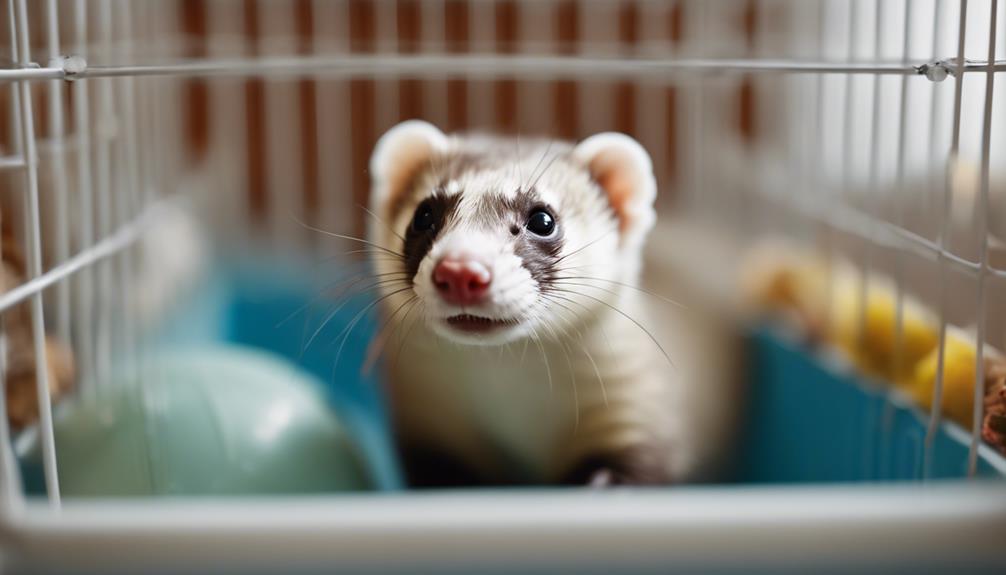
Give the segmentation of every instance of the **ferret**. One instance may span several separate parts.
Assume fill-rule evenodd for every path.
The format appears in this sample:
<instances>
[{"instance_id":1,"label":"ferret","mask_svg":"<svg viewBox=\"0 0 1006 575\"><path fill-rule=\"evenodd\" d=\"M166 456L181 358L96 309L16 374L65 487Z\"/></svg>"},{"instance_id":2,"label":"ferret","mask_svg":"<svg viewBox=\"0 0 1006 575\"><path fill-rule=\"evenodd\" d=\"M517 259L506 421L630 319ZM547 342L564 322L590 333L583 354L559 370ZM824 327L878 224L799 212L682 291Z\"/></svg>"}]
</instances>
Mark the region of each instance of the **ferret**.
<instances>
[{"instance_id":1,"label":"ferret","mask_svg":"<svg viewBox=\"0 0 1006 575\"><path fill-rule=\"evenodd\" d=\"M470 135L447 135L423 121L406 121L382 135L369 162L372 184L367 241L386 328L376 338L389 348L386 363L395 433L408 484L416 488L482 485L652 485L701 480L715 474L724 461L737 397L728 392L732 358L716 331L697 314L639 286L645 240L655 222L656 183L650 158L642 146L626 134L600 133L577 143Z\"/></svg>"}]
</instances>

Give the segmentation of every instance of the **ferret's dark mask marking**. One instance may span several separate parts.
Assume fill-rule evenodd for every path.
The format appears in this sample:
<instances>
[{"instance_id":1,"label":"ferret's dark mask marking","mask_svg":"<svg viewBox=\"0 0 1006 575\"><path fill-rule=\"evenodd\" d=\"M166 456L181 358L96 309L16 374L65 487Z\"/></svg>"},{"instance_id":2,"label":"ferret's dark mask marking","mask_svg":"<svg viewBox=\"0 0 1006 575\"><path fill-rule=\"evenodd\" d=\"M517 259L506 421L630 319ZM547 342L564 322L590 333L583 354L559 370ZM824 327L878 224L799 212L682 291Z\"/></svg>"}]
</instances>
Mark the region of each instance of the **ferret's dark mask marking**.
<instances>
[{"instance_id":1,"label":"ferret's dark mask marking","mask_svg":"<svg viewBox=\"0 0 1006 575\"><path fill-rule=\"evenodd\" d=\"M513 195L489 195L481 202L476 216L483 225L492 226L505 225L513 236L515 241L514 252L521 259L523 267L528 270L535 281L542 285L550 283L555 274L554 265L562 250L564 234L560 219L555 210L543 202L535 189L519 190ZM554 221L556 230L550 235L544 237L535 234L526 229L527 222L534 212L540 210L547 211Z\"/></svg>"},{"instance_id":2,"label":"ferret's dark mask marking","mask_svg":"<svg viewBox=\"0 0 1006 575\"><path fill-rule=\"evenodd\" d=\"M438 191L421 202L414 213L404 236L403 250L405 267L410 277L414 278L423 259L431 248L435 239L444 226L449 216L454 212L461 198L460 194L449 195L442 191ZM425 229L417 229L414 224L417 219L418 211L429 212L422 218ZM426 223L432 223L427 228Z\"/></svg>"},{"instance_id":3,"label":"ferret's dark mask marking","mask_svg":"<svg viewBox=\"0 0 1006 575\"><path fill-rule=\"evenodd\" d=\"M557 228L549 237L538 236L527 230L522 228L521 233L517 236L514 251L521 259L523 265L539 285L546 285L551 283L556 273L555 266L563 245L563 229L557 217L554 216Z\"/></svg>"}]
</instances>

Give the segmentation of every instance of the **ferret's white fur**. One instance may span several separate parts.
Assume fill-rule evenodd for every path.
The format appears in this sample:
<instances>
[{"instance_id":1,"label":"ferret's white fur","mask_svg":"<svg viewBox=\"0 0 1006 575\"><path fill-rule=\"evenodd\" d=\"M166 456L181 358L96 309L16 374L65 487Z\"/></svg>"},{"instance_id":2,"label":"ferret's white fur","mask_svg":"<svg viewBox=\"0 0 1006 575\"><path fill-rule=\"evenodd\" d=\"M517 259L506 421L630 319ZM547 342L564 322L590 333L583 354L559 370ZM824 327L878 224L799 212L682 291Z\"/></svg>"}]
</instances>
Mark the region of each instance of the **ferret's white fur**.
<instances>
[{"instance_id":1,"label":"ferret's white fur","mask_svg":"<svg viewBox=\"0 0 1006 575\"><path fill-rule=\"evenodd\" d=\"M373 182L372 209L387 220L370 224L370 240L397 252L418 202L435 191L444 159L458 153L510 155L459 174L445 185L448 192L463 190L457 219L441 231L412 281L412 290L386 298L402 351L388 360L398 433L410 441L433 444L474 465L486 475L528 482L554 482L583 456L641 445L658 446L667 476L680 481L704 476L717 464L735 397L723 393L730 358L718 331L695 314L647 299L628 285L638 285L643 242L655 219L652 203L657 192L648 155L633 139L619 134L599 134L574 147L560 143L504 141L474 137L447 137L428 124L410 121L389 131L379 142L371 163ZM485 194L511 194L537 177L535 188L557 211L564 238L562 269L567 293L543 293L512 248L507 226L490 227L472 217ZM492 265L493 279L488 304L460 310L441 301L431 284L432 267L441 255L467 252ZM459 333L443 321L459 312L498 318L521 317L520 324L487 338ZM618 171L622 182L632 182L633 196L619 203L617 214L592 178L591 166ZM401 270L401 262L375 257L377 273ZM542 172L542 155L557 154L558 159ZM669 354L672 365L641 326L646 328Z\"/></svg>"}]
</instances>

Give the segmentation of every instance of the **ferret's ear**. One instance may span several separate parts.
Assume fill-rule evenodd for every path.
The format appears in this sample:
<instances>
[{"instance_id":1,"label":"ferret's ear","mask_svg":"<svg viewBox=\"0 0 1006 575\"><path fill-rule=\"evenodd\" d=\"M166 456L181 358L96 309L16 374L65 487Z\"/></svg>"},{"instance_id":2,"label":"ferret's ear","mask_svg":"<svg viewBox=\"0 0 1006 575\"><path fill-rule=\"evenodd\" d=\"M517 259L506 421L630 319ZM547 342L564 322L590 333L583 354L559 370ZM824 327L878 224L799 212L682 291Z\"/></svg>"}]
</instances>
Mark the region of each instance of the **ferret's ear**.
<instances>
[{"instance_id":1,"label":"ferret's ear","mask_svg":"<svg viewBox=\"0 0 1006 575\"><path fill-rule=\"evenodd\" d=\"M409 120L396 125L383 135L378 142L371 157L369 166L372 185L370 203L372 209L383 214L391 203L401 194L416 175L430 160L432 156L447 149L448 139L441 131L427 122L416 120Z\"/></svg>"},{"instance_id":2,"label":"ferret's ear","mask_svg":"<svg viewBox=\"0 0 1006 575\"><path fill-rule=\"evenodd\" d=\"M577 145L573 153L574 157L586 166L595 182L606 192L609 202L618 218L623 246L632 247L639 246L655 222L655 213L653 205L656 195L656 183L649 155L637 141L627 135L609 132L592 136Z\"/></svg>"}]
</instances>

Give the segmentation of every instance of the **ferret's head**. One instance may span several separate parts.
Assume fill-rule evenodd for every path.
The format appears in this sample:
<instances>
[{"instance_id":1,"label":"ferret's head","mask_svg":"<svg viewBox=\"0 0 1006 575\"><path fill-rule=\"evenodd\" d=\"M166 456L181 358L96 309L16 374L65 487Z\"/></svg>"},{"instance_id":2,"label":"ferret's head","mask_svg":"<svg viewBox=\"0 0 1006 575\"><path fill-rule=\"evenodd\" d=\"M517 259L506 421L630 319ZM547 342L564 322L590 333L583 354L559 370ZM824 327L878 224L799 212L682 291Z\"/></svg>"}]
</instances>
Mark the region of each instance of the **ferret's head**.
<instances>
[{"instance_id":1,"label":"ferret's head","mask_svg":"<svg viewBox=\"0 0 1006 575\"><path fill-rule=\"evenodd\" d=\"M653 208L656 187L649 156L633 138L612 132L596 135L575 145L549 141L447 136L428 123L410 120L391 129L379 141L369 164L372 178L370 241L396 253L380 252L373 255L375 271L383 278L403 278L405 283L389 282L383 293L389 310L420 309L418 313L440 336L462 343L500 344L526 337L548 337L594 319L599 311L616 305L625 284L636 283L644 238L656 219Z\"/></svg>"}]
</instances>

